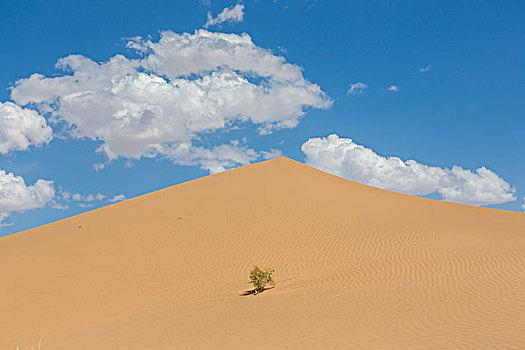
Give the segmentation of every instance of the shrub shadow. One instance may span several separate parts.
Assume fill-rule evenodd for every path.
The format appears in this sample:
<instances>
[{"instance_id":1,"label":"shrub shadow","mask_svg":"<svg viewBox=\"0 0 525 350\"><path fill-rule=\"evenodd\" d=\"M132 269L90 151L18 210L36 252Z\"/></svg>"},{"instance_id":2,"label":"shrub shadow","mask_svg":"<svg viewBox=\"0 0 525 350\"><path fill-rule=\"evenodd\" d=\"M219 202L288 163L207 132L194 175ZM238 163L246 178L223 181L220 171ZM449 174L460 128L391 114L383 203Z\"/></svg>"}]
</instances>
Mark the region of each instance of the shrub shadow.
<instances>
[{"instance_id":1,"label":"shrub shadow","mask_svg":"<svg viewBox=\"0 0 525 350\"><path fill-rule=\"evenodd\" d=\"M267 290L275 288L276 287L266 287L261 290L262 291L255 292L255 289L248 290L243 292L240 296L247 296L254 295L262 293Z\"/></svg>"}]
</instances>

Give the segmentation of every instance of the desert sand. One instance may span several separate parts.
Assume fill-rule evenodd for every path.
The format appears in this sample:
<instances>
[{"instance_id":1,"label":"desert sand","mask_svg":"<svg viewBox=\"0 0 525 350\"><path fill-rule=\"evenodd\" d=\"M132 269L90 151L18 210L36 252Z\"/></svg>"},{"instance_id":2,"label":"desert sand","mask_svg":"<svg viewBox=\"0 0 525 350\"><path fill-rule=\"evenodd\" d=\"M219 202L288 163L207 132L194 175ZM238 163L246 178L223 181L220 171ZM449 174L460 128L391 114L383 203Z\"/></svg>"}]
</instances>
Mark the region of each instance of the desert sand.
<instances>
[{"instance_id":1,"label":"desert sand","mask_svg":"<svg viewBox=\"0 0 525 350\"><path fill-rule=\"evenodd\" d=\"M35 345L40 338L44 349L434 349L525 349L525 214L460 205L389 192L333 176L286 158L279 158L205 177L0 239L0 350ZM276 287L254 296L240 296L251 287L247 278L253 265L275 268Z\"/></svg>"}]
</instances>

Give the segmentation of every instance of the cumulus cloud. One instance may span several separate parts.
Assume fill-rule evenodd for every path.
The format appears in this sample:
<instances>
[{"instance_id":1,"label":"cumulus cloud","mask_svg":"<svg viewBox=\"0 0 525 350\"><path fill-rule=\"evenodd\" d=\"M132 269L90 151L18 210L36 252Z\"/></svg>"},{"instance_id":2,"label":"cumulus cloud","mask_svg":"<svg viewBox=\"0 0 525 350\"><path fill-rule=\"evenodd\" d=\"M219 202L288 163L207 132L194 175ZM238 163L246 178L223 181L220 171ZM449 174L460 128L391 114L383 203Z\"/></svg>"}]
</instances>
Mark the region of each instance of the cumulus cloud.
<instances>
[{"instance_id":1,"label":"cumulus cloud","mask_svg":"<svg viewBox=\"0 0 525 350\"><path fill-rule=\"evenodd\" d=\"M22 150L26 150L31 146L40 146L52 140L52 130L47 124L46 120L40 114L33 110L21 107L11 102L0 103L0 154L6 154L11 151Z\"/></svg>"},{"instance_id":2,"label":"cumulus cloud","mask_svg":"<svg viewBox=\"0 0 525 350\"><path fill-rule=\"evenodd\" d=\"M397 86L393 85L389 86L387 89L387 91L392 92L398 92L399 90L399 88Z\"/></svg>"},{"instance_id":3,"label":"cumulus cloud","mask_svg":"<svg viewBox=\"0 0 525 350\"><path fill-rule=\"evenodd\" d=\"M99 193L91 194L93 193L84 194L76 193L68 192L70 191L61 190L60 192L60 196L63 200L68 201L73 201L80 202L82 201L86 202L101 201L105 199L106 195Z\"/></svg>"},{"instance_id":4,"label":"cumulus cloud","mask_svg":"<svg viewBox=\"0 0 525 350\"><path fill-rule=\"evenodd\" d=\"M126 197L122 194L110 195L99 193L85 193L85 194L67 191L60 188L56 196L52 206L53 208L61 210L68 210L70 207L70 205L75 205L82 208L88 208L101 205L106 202L110 202L111 203L123 200Z\"/></svg>"},{"instance_id":5,"label":"cumulus cloud","mask_svg":"<svg viewBox=\"0 0 525 350\"><path fill-rule=\"evenodd\" d=\"M159 41L143 40L135 37L126 45L140 54L142 58L130 59L118 54L105 62L97 62L80 55L70 55L58 61L57 68L64 70L64 74L52 77L35 74L17 81L11 92L11 98L20 105L32 104L52 119L69 125L68 133L71 137L92 139L101 143L98 151L106 155L109 161L119 157L133 158L150 157L161 155L168 157L178 164L197 165L211 171L252 161L263 156L251 148L226 145L205 149L195 144L200 135L234 128L236 123L251 123L257 125L261 134L267 134L279 129L296 127L307 108L329 108L332 102L318 86L305 79L299 66L286 62L284 58L254 44L250 36L209 32L205 30L199 30L192 34L163 31Z\"/></svg>"},{"instance_id":6,"label":"cumulus cloud","mask_svg":"<svg viewBox=\"0 0 525 350\"><path fill-rule=\"evenodd\" d=\"M51 207L54 209L61 210L68 210L70 209L69 205L65 204L57 203L53 203Z\"/></svg>"},{"instance_id":7,"label":"cumulus cloud","mask_svg":"<svg viewBox=\"0 0 525 350\"><path fill-rule=\"evenodd\" d=\"M221 13L220 13L215 17L212 16L211 12L208 12L207 17L207 21L204 27L207 28L219 24L227 22L234 23L242 22L244 19L244 8L245 8L244 4L239 3L234 6L228 7L223 9Z\"/></svg>"},{"instance_id":8,"label":"cumulus cloud","mask_svg":"<svg viewBox=\"0 0 525 350\"><path fill-rule=\"evenodd\" d=\"M82 208L89 208L94 207L94 204L92 203L79 203L78 206Z\"/></svg>"},{"instance_id":9,"label":"cumulus cloud","mask_svg":"<svg viewBox=\"0 0 525 350\"><path fill-rule=\"evenodd\" d=\"M349 91L348 89L347 94L362 94L364 90L365 89L369 86L368 85L362 82L356 82L358 83L354 83L350 84Z\"/></svg>"},{"instance_id":10,"label":"cumulus cloud","mask_svg":"<svg viewBox=\"0 0 525 350\"><path fill-rule=\"evenodd\" d=\"M13 212L21 212L32 209L40 208L45 206L52 201L55 196L55 191L53 182L47 180L39 179L32 185L26 185L25 180L20 176L16 176L12 173L8 173L4 170L0 170L0 226L8 225L3 221Z\"/></svg>"},{"instance_id":11,"label":"cumulus cloud","mask_svg":"<svg viewBox=\"0 0 525 350\"><path fill-rule=\"evenodd\" d=\"M525 213L525 198L524 196L523 201L522 208L524 211Z\"/></svg>"},{"instance_id":12,"label":"cumulus cloud","mask_svg":"<svg viewBox=\"0 0 525 350\"><path fill-rule=\"evenodd\" d=\"M485 205L498 204L516 200L514 188L495 173L484 167L471 171L455 165L451 169L425 165L413 160L403 160L397 157L385 157L377 154L371 149L355 143L350 138L342 138L334 134L324 138L311 138L302 145L302 150L307 157L306 162L313 166L334 174L356 181L365 183L385 189L419 195L438 193L444 200L474 205Z\"/></svg>"},{"instance_id":13,"label":"cumulus cloud","mask_svg":"<svg viewBox=\"0 0 525 350\"><path fill-rule=\"evenodd\" d=\"M430 71L432 69L432 65L430 64L426 65L428 66L422 67L418 71L422 73Z\"/></svg>"},{"instance_id":14,"label":"cumulus cloud","mask_svg":"<svg viewBox=\"0 0 525 350\"><path fill-rule=\"evenodd\" d=\"M110 199L109 202L113 203L124 200L126 198L125 195L121 194L120 194L118 195L117 195Z\"/></svg>"}]
</instances>

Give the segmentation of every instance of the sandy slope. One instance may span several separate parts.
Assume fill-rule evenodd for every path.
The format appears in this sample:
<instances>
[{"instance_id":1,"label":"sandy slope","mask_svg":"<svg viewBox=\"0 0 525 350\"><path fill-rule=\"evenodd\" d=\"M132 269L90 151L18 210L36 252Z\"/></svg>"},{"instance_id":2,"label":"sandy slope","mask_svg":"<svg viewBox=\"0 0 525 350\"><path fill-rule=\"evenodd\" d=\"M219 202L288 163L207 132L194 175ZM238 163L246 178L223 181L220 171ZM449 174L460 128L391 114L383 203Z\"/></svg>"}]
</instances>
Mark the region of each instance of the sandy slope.
<instances>
[{"instance_id":1,"label":"sandy slope","mask_svg":"<svg viewBox=\"0 0 525 350\"><path fill-rule=\"evenodd\" d=\"M29 231L0 239L0 349L13 349L16 344L31 345L42 339L42 349L431 349L525 349L525 215L434 201L383 191L332 176L285 158L279 158L186 183ZM248 273L254 263L275 268L277 287L254 297L239 296L248 287Z\"/></svg>"}]
</instances>

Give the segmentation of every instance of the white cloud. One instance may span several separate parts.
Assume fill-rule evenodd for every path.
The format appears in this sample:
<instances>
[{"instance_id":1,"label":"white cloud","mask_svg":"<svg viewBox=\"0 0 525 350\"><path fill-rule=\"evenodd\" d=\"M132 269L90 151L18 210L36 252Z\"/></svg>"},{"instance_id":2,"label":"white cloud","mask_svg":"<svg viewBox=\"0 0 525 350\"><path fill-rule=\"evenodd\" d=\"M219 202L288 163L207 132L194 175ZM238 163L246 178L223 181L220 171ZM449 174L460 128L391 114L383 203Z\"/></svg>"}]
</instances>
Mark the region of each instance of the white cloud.
<instances>
[{"instance_id":1,"label":"white cloud","mask_svg":"<svg viewBox=\"0 0 525 350\"><path fill-rule=\"evenodd\" d=\"M33 110L21 107L11 102L0 103L0 154L6 154L11 151L20 150L27 150L31 145L39 146L52 140L52 130L47 124L46 120L40 114Z\"/></svg>"},{"instance_id":2,"label":"white cloud","mask_svg":"<svg viewBox=\"0 0 525 350\"><path fill-rule=\"evenodd\" d=\"M261 151L262 157L264 159L273 159L282 156L282 151L278 149L272 149L269 151Z\"/></svg>"},{"instance_id":3,"label":"white cloud","mask_svg":"<svg viewBox=\"0 0 525 350\"><path fill-rule=\"evenodd\" d=\"M105 195L100 193L94 194L88 193L90 194L85 194L64 192L63 194L62 192L62 196L65 200L70 198L74 201L80 201L91 202L96 201L94 200L100 201L104 200L106 197Z\"/></svg>"},{"instance_id":4,"label":"white cloud","mask_svg":"<svg viewBox=\"0 0 525 350\"><path fill-rule=\"evenodd\" d=\"M387 89L387 91L392 92L398 92L399 90L399 88L397 86L393 85L389 86Z\"/></svg>"},{"instance_id":5,"label":"white cloud","mask_svg":"<svg viewBox=\"0 0 525 350\"><path fill-rule=\"evenodd\" d=\"M89 208L94 207L94 204L92 203L79 203L78 206L82 208Z\"/></svg>"},{"instance_id":6,"label":"white cloud","mask_svg":"<svg viewBox=\"0 0 525 350\"><path fill-rule=\"evenodd\" d=\"M516 200L514 188L491 170L482 167L472 171L455 165L451 169L425 165L413 160L405 161L397 157L386 157L379 155L371 149L355 143L350 138L341 138L336 134L323 138L311 138L302 145L302 150L306 155L308 164L334 174L353 180L390 190L419 195L424 195L437 192L444 200L474 205L487 205L503 203Z\"/></svg>"},{"instance_id":7,"label":"white cloud","mask_svg":"<svg viewBox=\"0 0 525 350\"><path fill-rule=\"evenodd\" d=\"M93 169L98 172L99 171L103 169L104 169L106 164L104 163L96 163L94 164L93 165Z\"/></svg>"},{"instance_id":8,"label":"white cloud","mask_svg":"<svg viewBox=\"0 0 525 350\"><path fill-rule=\"evenodd\" d=\"M418 72L427 72L431 70L432 69L432 65L430 64L426 65L428 66L422 67L418 70L420 71Z\"/></svg>"},{"instance_id":9,"label":"white cloud","mask_svg":"<svg viewBox=\"0 0 525 350\"><path fill-rule=\"evenodd\" d=\"M69 205L66 204L54 203L52 206L53 209L62 210L68 210L70 209Z\"/></svg>"},{"instance_id":10,"label":"white cloud","mask_svg":"<svg viewBox=\"0 0 525 350\"><path fill-rule=\"evenodd\" d=\"M54 182L40 179L30 186L26 185L25 181L21 176L17 176L0 169L0 226L8 225L3 221L13 212L22 212L27 210L39 208L43 207L52 201L55 195Z\"/></svg>"},{"instance_id":11,"label":"white cloud","mask_svg":"<svg viewBox=\"0 0 525 350\"><path fill-rule=\"evenodd\" d=\"M81 207L85 207L92 206L87 204L92 204L97 201L99 202L104 200L108 197L104 194L100 193L87 193L89 194L74 193L66 190L60 189L58 194L57 199L59 203L55 202L52 208L61 209L69 209L69 205L65 203L77 202L77 205Z\"/></svg>"},{"instance_id":12,"label":"white cloud","mask_svg":"<svg viewBox=\"0 0 525 350\"><path fill-rule=\"evenodd\" d=\"M234 6L228 7L223 9L221 13L220 13L215 17L212 16L211 12L208 12L207 17L207 21L203 28L207 28L219 24L227 22L234 23L242 22L244 19L244 8L245 8L244 4L239 3Z\"/></svg>"},{"instance_id":13,"label":"white cloud","mask_svg":"<svg viewBox=\"0 0 525 350\"><path fill-rule=\"evenodd\" d=\"M223 171L228 168L234 167L237 164L247 164L252 162L259 158L260 154L249 148L230 145L225 144L217 146L211 149L182 144L181 146L168 148L165 152L171 157L175 159L180 159L179 163L185 165L195 165L199 164L201 168L210 172L211 173L215 173Z\"/></svg>"},{"instance_id":14,"label":"white cloud","mask_svg":"<svg viewBox=\"0 0 525 350\"><path fill-rule=\"evenodd\" d=\"M368 87L367 84L360 82L356 82L358 83L354 83L350 84L349 90L348 90L347 94L362 94L365 88L366 89Z\"/></svg>"},{"instance_id":15,"label":"white cloud","mask_svg":"<svg viewBox=\"0 0 525 350\"><path fill-rule=\"evenodd\" d=\"M109 202L113 203L124 200L126 198L125 195L121 194L120 194L118 195L117 195L110 199Z\"/></svg>"},{"instance_id":16,"label":"white cloud","mask_svg":"<svg viewBox=\"0 0 525 350\"><path fill-rule=\"evenodd\" d=\"M62 210L70 210L70 205L85 209L97 206L98 207L107 202L112 203L124 200L126 197L122 194L113 195L108 197L107 195L100 193L90 193L84 194L72 192L60 188L49 204L53 209ZM0 228L2 225L0 221Z\"/></svg>"},{"instance_id":17,"label":"white cloud","mask_svg":"<svg viewBox=\"0 0 525 350\"><path fill-rule=\"evenodd\" d=\"M12 99L20 105L34 104L44 113L49 113L52 120L65 121L70 127L68 131L71 137L92 139L101 143L98 151L104 153L110 161L118 157L135 158L163 155L180 164L198 165L211 171L246 163L260 158L262 154L246 147L223 145L208 149L194 145L200 134L229 130L235 127L235 123L250 122L258 126L262 135L277 129L296 127L306 108L329 108L332 102L319 87L304 79L301 67L286 62L284 58L255 45L249 35L214 33L199 29L193 34L178 34L171 31L163 31L158 42L136 38L126 45L143 55L141 59L129 59L119 54L104 62L97 62L80 55L72 55L58 60L57 67L71 73L48 78L38 73L17 81L11 92Z\"/></svg>"},{"instance_id":18,"label":"white cloud","mask_svg":"<svg viewBox=\"0 0 525 350\"><path fill-rule=\"evenodd\" d=\"M523 201L522 208L524 211L525 213L525 198L524 196Z\"/></svg>"}]
</instances>

